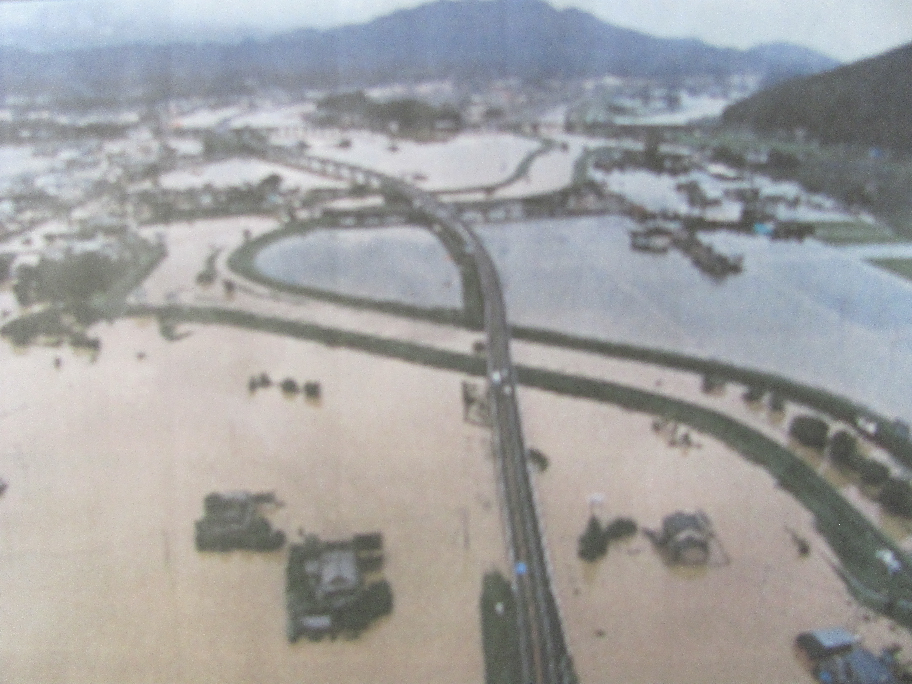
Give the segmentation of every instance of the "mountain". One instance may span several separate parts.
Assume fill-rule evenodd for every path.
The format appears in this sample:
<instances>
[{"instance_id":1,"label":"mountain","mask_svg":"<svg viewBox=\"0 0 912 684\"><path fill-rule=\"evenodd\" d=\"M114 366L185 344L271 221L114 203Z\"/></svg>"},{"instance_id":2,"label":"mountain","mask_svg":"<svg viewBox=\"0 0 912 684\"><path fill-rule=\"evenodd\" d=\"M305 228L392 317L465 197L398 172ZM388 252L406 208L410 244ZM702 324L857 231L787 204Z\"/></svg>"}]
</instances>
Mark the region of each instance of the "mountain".
<instances>
[{"instance_id":1,"label":"mountain","mask_svg":"<svg viewBox=\"0 0 912 684\"><path fill-rule=\"evenodd\" d=\"M795 77L830 70L840 64L831 58L808 48L787 43L780 42L761 45L746 51L749 60L759 67L758 72L764 74L764 81L767 86Z\"/></svg>"},{"instance_id":2,"label":"mountain","mask_svg":"<svg viewBox=\"0 0 912 684\"><path fill-rule=\"evenodd\" d=\"M836 65L831 59L796 46L776 45L745 51L713 47L695 39L662 39L610 25L578 9L557 10L542 0L440 0L411 9L401 10L366 23L320 31L308 29L226 45L222 43L150 45L133 44L39 54L9 48L0 50L1 86L6 93L34 93L41 89L66 97L89 98L117 95L212 94L275 86L296 88L375 84L394 80L450 78L476 80L510 77L529 79L590 77L609 75L679 79L686 76L752 73L771 80L783 75L805 74Z\"/></svg>"},{"instance_id":3,"label":"mountain","mask_svg":"<svg viewBox=\"0 0 912 684\"><path fill-rule=\"evenodd\" d=\"M723 114L723 122L749 126L759 131L793 130L802 128L823 142L851 143L912 151L912 43L881 55L838 68L828 72L787 81L730 106Z\"/></svg>"}]
</instances>

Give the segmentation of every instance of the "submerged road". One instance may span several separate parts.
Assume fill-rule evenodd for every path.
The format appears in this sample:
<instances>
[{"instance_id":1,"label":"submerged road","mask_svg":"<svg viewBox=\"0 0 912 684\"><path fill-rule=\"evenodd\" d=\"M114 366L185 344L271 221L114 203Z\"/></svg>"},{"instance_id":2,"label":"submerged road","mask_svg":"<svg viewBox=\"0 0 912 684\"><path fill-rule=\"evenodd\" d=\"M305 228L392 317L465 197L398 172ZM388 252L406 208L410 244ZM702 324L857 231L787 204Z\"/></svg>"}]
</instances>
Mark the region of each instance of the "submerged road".
<instances>
[{"instance_id":1,"label":"submerged road","mask_svg":"<svg viewBox=\"0 0 912 684\"><path fill-rule=\"evenodd\" d=\"M428 220L434 230L446 231L463 245L465 256L474 262L480 279L484 308L484 327L487 339L487 362L494 447L500 470L513 570L512 582L516 596L522 684L575 684L577 680L565 638L560 614L552 586L551 571L545 548L527 456L516 397L516 375L510 353L510 333L500 280L492 259L483 244L470 227L458 217L451 207L438 201L434 196L398 179L348 164L269 148L260 151L267 160L394 193L407 199L413 209Z\"/></svg>"}]
</instances>

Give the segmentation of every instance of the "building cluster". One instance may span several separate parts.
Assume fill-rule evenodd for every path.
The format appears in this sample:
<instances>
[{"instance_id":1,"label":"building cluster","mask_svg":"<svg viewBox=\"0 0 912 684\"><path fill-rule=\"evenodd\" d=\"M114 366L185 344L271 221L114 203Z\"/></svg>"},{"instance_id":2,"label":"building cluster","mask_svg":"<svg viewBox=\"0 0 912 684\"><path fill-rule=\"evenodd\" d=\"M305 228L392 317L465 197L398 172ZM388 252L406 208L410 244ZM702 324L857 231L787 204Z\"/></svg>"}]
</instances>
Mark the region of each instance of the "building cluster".
<instances>
[{"instance_id":1,"label":"building cluster","mask_svg":"<svg viewBox=\"0 0 912 684\"><path fill-rule=\"evenodd\" d=\"M302 543L291 546L286 574L286 605L288 614L287 637L292 643L302 636L315 641L327 636L333 638L342 633L358 634L379 618L392 612L393 600L390 584L379 576L384 563L382 534L377 533L355 535L351 540L333 541L322 541L314 535L307 536Z\"/></svg>"},{"instance_id":2,"label":"building cluster","mask_svg":"<svg viewBox=\"0 0 912 684\"><path fill-rule=\"evenodd\" d=\"M837 202L827 197L810 193L794 182L774 180L766 175L715 161L696 151L683 146L658 143L652 131L643 144L630 140L624 145L611 145L592 156L590 175L608 192L622 196L626 202L625 211L638 220L659 219L676 221L690 228L702 230L726 229L778 239L802 238L812 235L816 225L853 223L859 220L858 216L841 208Z\"/></svg>"},{"instance_id":3,"label":"building cluster","mask_svg":"<svg viewBox=\"0 0 912 684\"><path fill-rule=\"evenodd\" d=\"M816 630L802 633L797 636L795 644L800 656L820 684L898 684L902 681L907 681L905 674L896 662L895 651L886 650L878 656L862 646L858 637L841 627Z\"/></svg>"},{"instance_id":4,"label":"building cluster","mask_svg":"<svg viewBox=\"0 0 912 684\"><path fill-rule=\"evenodd\" d=\"M294 644L301 636L316 642L326 636L334 638L340 635L357 636L373 622L393 611L393 597L390 585L381 575L384 564L383 535L378 532L358 534L347 540L323 541L314 535L302 534L302 542L289 546L285 593L287 614L286 631L288 640ZM204 516L195 523L195 544L199 551L228 552L238 550L274 553L286 544L285 532L273 528L263 508L281 505L273 492L242 492L211 493L204 498Z\"/></svg>"}]
</instances>

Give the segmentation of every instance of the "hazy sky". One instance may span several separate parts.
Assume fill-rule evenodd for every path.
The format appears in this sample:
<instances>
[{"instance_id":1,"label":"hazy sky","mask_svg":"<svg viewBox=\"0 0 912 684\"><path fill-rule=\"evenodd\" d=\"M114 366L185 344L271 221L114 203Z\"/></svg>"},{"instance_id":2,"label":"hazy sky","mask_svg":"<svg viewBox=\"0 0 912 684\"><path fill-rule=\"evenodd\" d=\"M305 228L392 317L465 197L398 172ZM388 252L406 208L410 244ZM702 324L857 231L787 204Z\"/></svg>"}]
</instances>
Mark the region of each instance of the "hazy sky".
<instances>
[{"instance_id":1,"label":"hazy sky","mask_svg":"<svg viewBox=\"0 0 912 684\"><path fill-rule=\"evenodd\" d=\"M716 45L742 47L782 40L812 47L845 61L872 55L912 41L912 0L553 0L556 7L576 6L612 23L661 36L699 38ZM223 30L248 29L271 31L307 26L324 27L367 20L399 8L422 4L421 0L83 0L54 0L50 1L0 0L0 41L21 43L25 35L34 34L41 45L53 41L55 37L128 35L137 37L145 29L157 34L169 27L186 29L194 24Z\"/></svg>"}]
</instances>

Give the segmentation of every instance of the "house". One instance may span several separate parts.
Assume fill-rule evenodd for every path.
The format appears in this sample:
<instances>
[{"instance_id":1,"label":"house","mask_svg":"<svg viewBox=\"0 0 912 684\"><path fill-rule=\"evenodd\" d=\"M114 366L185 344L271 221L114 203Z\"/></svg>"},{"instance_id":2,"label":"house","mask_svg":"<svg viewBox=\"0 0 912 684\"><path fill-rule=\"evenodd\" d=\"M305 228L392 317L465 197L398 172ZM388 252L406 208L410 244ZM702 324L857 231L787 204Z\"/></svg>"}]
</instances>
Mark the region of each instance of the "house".
<instances>
[{"instance_id":1,"label":"house","mask_svg":"<svg viewBox=\"0 0 912 684\"><path fill-rule=\"evenodd\" d=\"M242 492L212 493L204 498L204 517L195 522L195 543L198 551L227 551L238 549L265 551L277 550L285 544L286 538L282 531L273 529L269 520L260 511L260 505L276 503L273 492L254 493L243 491Z\"/></svg>"},{"instance_id":2,"label":"house","mask_svg":"<svg viewBox=\"0 0 912 684\"><path fill-rule=\"evenodd\" d=\"M710 543L712 536L712 526L707 516L702 512L693 513L677 512L666 517L663 521L661 536L654 533L650 535L654 542L664 551L671 562L687 565L703 565L709 561L710 551Z\"/></svg>"},{"instance_id":3,"label":"house","mask_svg":"<svg viewBox=\"0 0 912 684\"><path fill-rule=\"evenodd\" d=\"M840 627L810 631L799 634L795 641L796 647L817 680L823 684L899 684L893 670L893 655L889 652L885 652L879 657L862 647L857 636Z\"/></svg>"},{"instance_id":4,"label":"house","mask_svg":"<svg viewBox=\"0 0 912 684\"><path fill-rule=\"evenodd\" d=\"M656 253L665 253L669 250L672 240L672 235L671 230L658 225L651 225L641 230L630 231L631 248L634 250Z\"/></svg>"},{"instance_id":5,"label":"house","mask_svg":"<svg viewBox=\"0 0 912 684\"><path fill-rule=\"evenodd\" d=\"M361 579L354 549L350 546L334 547L327 548L320 557L320 567L319 582L316 588L318 596L325 598L335 595L344 595L355 591L361 586Z\"/></svg>"},{"instance_id":6,"label":"house","mask_svg":"<svg viewBox=\"0 0 912 684\"><path fill-rule=\"evenodd\" d=\"M821 629L799 634L795 641L796 647L812 661L819 661L828 657L841 654L847 652L857 645L859 641L858 637L840 626L835 628Z\"/></svg>"},{"instance_id":7,"label":"house","mask_svg":"<svg viewBox=\"0 0 912 684\"><path fill-rule=\"evenodd\" d=\"M898 680L895 676L890 666L891 658L888 654L879 658L869 651L860 647L855 647L845 653L832 656L818 664L814 671L815 676L821 684L898 684Z\"/></svg>"},{"instance_id":8,"label":"house","mask_svg":"<svg viewBox=\"0 0 912 684\"><path fill-rule=\"evenodd\" d=\"M332 638L341 633L357 634L366 629L371 622L392 612L392 594L389 584L376 576L383 566L383 540L380 533L358 534L349 540L324 542L312 535L307 536L302 544L291 545L286 574L287 637L293 643L301 636L317 641L327 635Z\"/></svg>"}]
</instances>

